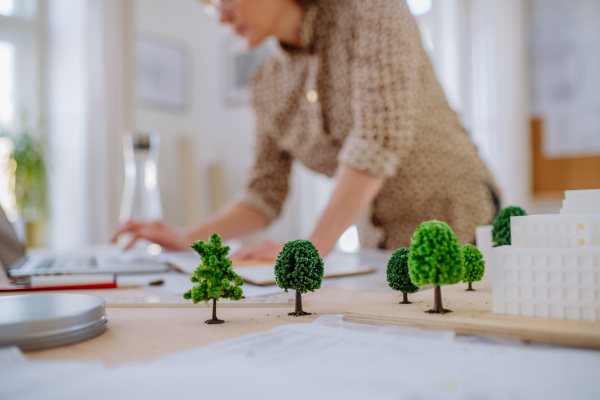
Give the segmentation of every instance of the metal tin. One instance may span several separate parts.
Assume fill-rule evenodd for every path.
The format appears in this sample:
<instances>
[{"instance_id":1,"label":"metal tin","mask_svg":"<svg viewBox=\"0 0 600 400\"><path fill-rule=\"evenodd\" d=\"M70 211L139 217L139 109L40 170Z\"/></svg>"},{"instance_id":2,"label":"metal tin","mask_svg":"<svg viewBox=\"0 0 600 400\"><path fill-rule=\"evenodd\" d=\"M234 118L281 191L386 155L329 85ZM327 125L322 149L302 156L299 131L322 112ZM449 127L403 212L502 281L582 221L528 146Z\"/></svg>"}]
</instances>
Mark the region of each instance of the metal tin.
<instances>
[{"instance_id":1,"label":"metal tin","mask_svg":"<svg viewBox=\"0 0 600 400\"><path fill-rule=\"evenodd\" d=\"M5 296L0 297L0 346L16 345L24 351L37 350L67 345L89 339L99 335L106 330L107 320L105 312L105 301L101 297L79 294L49 293L47 294L36 294Z\"/></svg>"}]
</instances>

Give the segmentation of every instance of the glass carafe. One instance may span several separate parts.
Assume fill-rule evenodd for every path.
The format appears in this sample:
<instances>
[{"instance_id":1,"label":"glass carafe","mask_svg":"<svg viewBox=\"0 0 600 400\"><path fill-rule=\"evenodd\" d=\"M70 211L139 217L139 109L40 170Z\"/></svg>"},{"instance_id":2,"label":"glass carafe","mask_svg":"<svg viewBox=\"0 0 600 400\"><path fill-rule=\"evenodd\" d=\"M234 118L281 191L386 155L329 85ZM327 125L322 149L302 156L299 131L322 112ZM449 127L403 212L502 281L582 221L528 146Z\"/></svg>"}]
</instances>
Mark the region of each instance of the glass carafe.
<instances>
[{"instance_id":1,"label":"glass carafe","mask_svg":"<svg viewBox=\"0 0 600 400\"><path fill-rule=\"evenodd\" d=\"M149 221L162 219L162 208L157 174L160 140L160 135L156 132L125 132L123 136L123 147L125 171L125 181L119 220L122 223L132 219L139 221Z\"/></svg>"}]
</instances>

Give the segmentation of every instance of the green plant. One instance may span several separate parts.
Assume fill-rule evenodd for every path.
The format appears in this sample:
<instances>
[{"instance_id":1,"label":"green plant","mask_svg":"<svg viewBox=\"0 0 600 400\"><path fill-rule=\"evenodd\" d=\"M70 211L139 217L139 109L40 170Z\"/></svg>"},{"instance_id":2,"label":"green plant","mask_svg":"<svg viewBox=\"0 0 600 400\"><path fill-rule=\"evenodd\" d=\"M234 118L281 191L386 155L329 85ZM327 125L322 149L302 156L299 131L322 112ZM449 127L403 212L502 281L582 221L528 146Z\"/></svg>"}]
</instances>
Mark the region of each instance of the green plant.
<instances>
[{"instance_id":1,"label":"green plant","mask_svg":"<svg viewBox=\"0 0 600 400\"><path fill-rule=\"evenodd\" d=\"M417 292L419 290L419 286L414 285L410 279L408 268L408 260L409 248L403 247L394 252L387 265L387 281L389 285L393 290L400 291L403 293L403 301L399 304L412 304L408 300L408 294Z\"/></svg>"},{"instance_id":2,"label":"green plant","mask_svg":"<svg viewBox=\"0 0 600 400\"><path fill-rule=\"evenodd\" d=\"M408 264L410 280L416 285L434 284L434 308L425 312L440 313L451 312L443 308L440 285L458 283L463 277L463 258L459 241L450 227L444 222L434 220L421 223L417 228L411 240Z\"/></svg>"},{"instance_id":3,"label":"green plant","mask_svg":"<svg viewBox=\"0 0 600 400\"><path fill-rule=\"evenodd\" d=\"M505 245L511 245L511 244L510 216L523 216L527 214L523 209L517 206L508 206L500 211L493 223L492 235L492 239L494 243L494 247Z\"/></svg>"},{"instance_id":4,"label":"green plant","mask_svg":"<svg viewBox=\"0 0 600 400\"><path fill-rule=\"evenodd\" d=\"M277 285L286 290L291 289L296 291L295 296L295 311L288 314L295 316L310 315L311 313L303 312L301 294L309 291L313 291L320 288L322 282L324 271L324 263L314 245L309 240L293 240L285 244L276 261L275 268L275 274Z\"/></svg>"},{"instance_id":5,"label":"green plant","mask_svg":"<svg viewBox=\"0 0 600 400\"><path fill-rule=\"evenodd\" d=\"M225 298L233 300L239 300L244 298L242 290L243 281L231 268L232 262L227 256L230 250L230 246L223 246L221 238L218 234L213 234L210 238L208 242L200 241L195 242L191 247L200 255L202 262L195 271L190 280L197 285L183 294L184 299L192 299L195 304L201 301L207 302L212 299L213 301L212 319L206 320L205 323L210 324L218 324L226 322L218 319L216 315L217 300L220 298Z\"/></svg>"},{"instance_id":6,"label":"green plant","mask_svg":"<svg viewBox=\"0 0 600 400\"><path fill-rule=\"evenodd\" d=\"M481 280L485 271L485 263L481 253L473 244L465 244L461 249L464 261L464 269L463 282L468 282L468 287L467 291L473 291L472 286L472 282Z\"/></svg>"},{"instance_id":7,"label":"green plant","mask_svg":"<svg viewBox=\"0 0 600 400\"><path fill-rule=\"evenodd\" d=\"M17 128L11 129L3 128L0 135L9 137L15 142L11 157L15 165L15 199L18 213L27 222L39 220L45 218L48 212L46 154L46 147L41 132L35 132L28 126L27 113L23 112L20 123Z\"/></svg>"}]
</instances>

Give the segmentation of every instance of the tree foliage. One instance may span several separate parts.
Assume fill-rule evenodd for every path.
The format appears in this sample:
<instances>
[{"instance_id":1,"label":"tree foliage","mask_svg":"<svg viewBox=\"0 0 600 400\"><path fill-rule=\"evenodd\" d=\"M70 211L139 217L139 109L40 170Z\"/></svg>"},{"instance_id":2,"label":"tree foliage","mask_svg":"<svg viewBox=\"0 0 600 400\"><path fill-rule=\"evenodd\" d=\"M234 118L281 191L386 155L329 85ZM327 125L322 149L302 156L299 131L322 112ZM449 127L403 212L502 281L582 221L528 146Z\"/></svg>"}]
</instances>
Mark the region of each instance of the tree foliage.
<instances>
[{"instance_id":1,"label":"tree foliage","mask_svg":"<svg viewBox=\"0 0 600 400\"><path fill-rule=\"evenodd\" d=\"M276 261L275 268L276 281L278 286L286 290L291 289L304 293L308 291L313 291L320 288L322 282L324 271L324 263L314 245L309 240L294 240L286 243L283 248Z\"/></svg>"},{"instance_id":2,"label":"tree foliage","mask_svg":"<svg viewBox=\"0 0 600 400\"><path fill-rule=\"evenodd\" d=\"M492 239L494 243L494 247L505 245L511 245L511 244L510 216L523 216L527 214L523 209L517 206L508 206L500 211L493 223L492 235Z\"/></svg>"},{"instance_id":3,"label":"tree foliage","mask_svg":"<svg viewBox=\"0 0 600 400\"><path fill-rule=\"evenodd\" d=\"M432 284L435 286L458 283L462 279L463 273L463 258L460 244L456 236L447 223L435 220L420 223L411 240L411 245L408 258L409 274L411 281L416 285Z\"/></svg>"},{"instance_id":4,"label":"tree foliage","mask_svg":"<svg viewBox=\"0 0 600 400\"><path fill-rule=\"evenodd\" d=\"M410 279L408 269L408 260L409 248L403 247L394 252L387 265L387 281L389 285L393 290L402 292L403 293L414 293L419 290L419 286L414 285Z\"/></svg>"},{"instance_id":5,"label":"tree foliage","mask_svg":"<svg viewBox=\"0 0 600 400\"><path fill-rule=\"evenodd\" d=\"M191 299L196 303L213 299L226 298L233 300L239 300L244 298L242 290L243 281L231 268L232 262L227 256L230 250L230 246L223 246L221 238L218 234L213 234L210 238L208 242L200 241L195 242L192 247L200 256L202 262L195 271L193 276L189 279L196 285L191 289L183 294L184 299Z\"/></svg>"},{"instance_id":6,"label":"tree foliage","mask_svg":"<svg viewBox=\"0 0 600 400\"><path fill-rule=\"evenodd\" d=\"M481 253L474 245L470 244L466 244L461 248L464 260L464 269L463 282L469 282L480 281L484 275L485 269L485 263L483 257Z\"/></svg>"}]
</instances>

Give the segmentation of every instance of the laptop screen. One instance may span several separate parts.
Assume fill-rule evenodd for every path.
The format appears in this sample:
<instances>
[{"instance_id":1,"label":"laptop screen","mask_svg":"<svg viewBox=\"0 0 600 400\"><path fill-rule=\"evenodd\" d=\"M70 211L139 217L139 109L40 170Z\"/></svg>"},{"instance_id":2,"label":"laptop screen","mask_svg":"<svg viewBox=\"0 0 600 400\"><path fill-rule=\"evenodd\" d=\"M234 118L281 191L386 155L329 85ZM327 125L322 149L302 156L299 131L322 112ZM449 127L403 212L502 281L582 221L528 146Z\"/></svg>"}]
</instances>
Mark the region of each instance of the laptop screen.
<instances>
[{"instance_id":1,"label":"laptop screen","mask_svg":"<svg viewBox=\"0 0 600 400\"><path fill-rule=\"evenodd\" d=\"M5 269L6 270L12 265L25 255L10 222L8 220L2 207L0 205L0 262Z\"/></svg>"}]
</instances>

